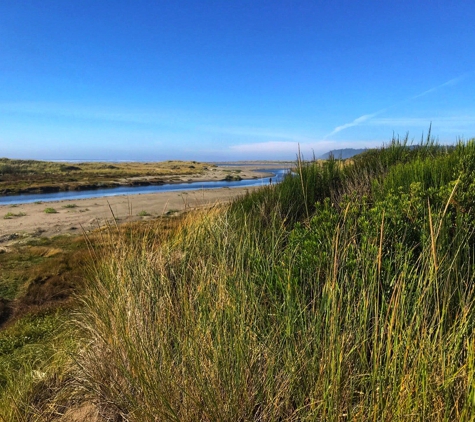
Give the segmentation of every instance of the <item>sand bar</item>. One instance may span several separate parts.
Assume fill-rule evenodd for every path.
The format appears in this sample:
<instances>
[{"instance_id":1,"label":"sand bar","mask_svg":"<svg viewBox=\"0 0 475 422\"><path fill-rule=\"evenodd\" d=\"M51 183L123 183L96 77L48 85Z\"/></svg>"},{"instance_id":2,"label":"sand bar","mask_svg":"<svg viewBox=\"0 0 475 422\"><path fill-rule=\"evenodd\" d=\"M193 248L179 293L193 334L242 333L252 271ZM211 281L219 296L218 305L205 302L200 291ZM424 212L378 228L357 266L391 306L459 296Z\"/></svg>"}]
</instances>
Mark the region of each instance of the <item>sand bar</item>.
<instances>
[{"instance_id":1,"label":"sand bar","mask_svg":"<svg viewBox=\"0 0 475 422\"><path fill-rule=\"evenodd\" d=\"M80 234L83 227L86 231L95 229L113 220L111 210L120 223L141 220L148 220L161 215L172 214L186 210L209 206L219 203L226 202L240 195L258 188L251 187L247 188L225 188L175 192L165 192L146 194L128 195L75 200L67 200L52 202L21 204L14 207L6 205L0 207L0 245L6 245L20 241L33 236L44 236L48 237L66 233L75 234ZM57 213L45 213L46 208L54 208ZM4 218L9 213L19 215Z\"/></svg>"},{"instance_id":2,"label":"sand bar","mask_svg":"<svg viewBox=\"0 0 475 422\"><path fill-rule=\"evenodd\" d=\"M100 227L113 220L112 212L119 223L141 220L148 220L166 214L172 215L186 210L210 206L215 204L229 201L259 187L245 187L241 188L228 188L206 189L176 192L164 192L145 194L125 195L86 199L66 200L50 202L33 203L14 205L0 205L0 245L5 246L9 244L23 241L31 237L44 236L48 237L68 233L72 235L81 234L82 229L88 231ZM222 179L228 173L226 168L219 168L211 173L179 178L183 181L191 181L195 182ZM256 168L277 168L275 164L251 166L241 165L239 174L243 179L267 176L267 173L255 172ZM45 213L46 208L53 208L56 213Z\"/></svg>"}]
</instances>

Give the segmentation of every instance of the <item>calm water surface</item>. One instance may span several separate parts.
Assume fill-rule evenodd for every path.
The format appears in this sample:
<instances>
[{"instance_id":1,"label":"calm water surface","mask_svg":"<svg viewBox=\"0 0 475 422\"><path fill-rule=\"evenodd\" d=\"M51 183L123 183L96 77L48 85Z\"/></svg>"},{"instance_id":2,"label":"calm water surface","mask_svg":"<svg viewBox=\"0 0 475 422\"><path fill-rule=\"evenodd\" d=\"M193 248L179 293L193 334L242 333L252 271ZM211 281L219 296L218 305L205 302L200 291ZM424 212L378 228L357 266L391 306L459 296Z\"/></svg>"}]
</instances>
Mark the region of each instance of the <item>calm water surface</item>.
<instances>
[{"instance_id":1,"label":"calm water surface","mask_svg":"<svg viewBox=\"0 0 475 422\"><path fill-rule=\"evenodd\" d=\"M195 190L227 187L231 188L238 187L244 187L261 186L269 184L269 175L268 177L255 179L228 182L224 181L196 182L145 186L126 186L114 188L88 190L80 191L71 191L47 193L35 194L24 194L18 195L0 196L0 205L5 205L29 203L40 201L45 202L67 200L83 199L124 195L129 195L151 193ZM263 169L256 171L266 172L272 174L272 183L279 183L289 171L289 169Z\"/></svg>"}]
</instances>

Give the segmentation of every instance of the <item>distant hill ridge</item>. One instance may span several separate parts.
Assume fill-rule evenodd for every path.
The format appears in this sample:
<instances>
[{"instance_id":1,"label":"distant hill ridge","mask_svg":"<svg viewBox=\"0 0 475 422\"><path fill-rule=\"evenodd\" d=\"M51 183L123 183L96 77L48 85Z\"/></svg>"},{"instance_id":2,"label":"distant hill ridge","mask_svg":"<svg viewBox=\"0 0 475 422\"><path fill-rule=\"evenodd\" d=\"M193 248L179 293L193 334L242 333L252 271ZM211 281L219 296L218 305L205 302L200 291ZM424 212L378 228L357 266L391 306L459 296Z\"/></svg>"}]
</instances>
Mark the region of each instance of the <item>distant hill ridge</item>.
<instances>
[{"instance_id":1,"label":"distant hill ridge","mask_svg":"<svg viewBox=\"0 0 475 422\"><path fill-rule=\"evenodd\" d=\"M336 159L347 159L364 152L368 150L368 148L357 149L353 148L346 148L344 149L338 149L332 150L324 154L319 157L321 159L327 159L331 157L329 156L332 156Z\"/></svg>"}]
</instances>

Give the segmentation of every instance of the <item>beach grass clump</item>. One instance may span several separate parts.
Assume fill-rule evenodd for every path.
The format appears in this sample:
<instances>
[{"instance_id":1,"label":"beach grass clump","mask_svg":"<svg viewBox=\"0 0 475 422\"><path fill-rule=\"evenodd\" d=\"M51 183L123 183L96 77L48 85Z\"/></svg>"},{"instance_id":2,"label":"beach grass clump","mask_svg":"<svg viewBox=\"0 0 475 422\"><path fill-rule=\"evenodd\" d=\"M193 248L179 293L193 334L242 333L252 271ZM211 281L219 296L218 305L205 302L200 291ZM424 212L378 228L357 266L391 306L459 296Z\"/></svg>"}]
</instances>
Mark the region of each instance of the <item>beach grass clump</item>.
<instances>
[{"instance_id":1,"label":"beach grass clump","mask_svg":"<svg viewBox=\"0 0 475 422\"><path fill-rule=\"evenodd\" d=\"M417 412L425 420L437 420L446 415L470 415L474 410L468 398L474 381L473 316L470 310L474 303L472 276L460 273L453 263L466 259L460 247L464 240L462 232L457 234L454 249L434 251L429 226L424 229L426 241L416 260L412 249L395 245L390 253L383 252L393 240L385 230L384 219L365 232L367 240L354 241L360 229L359 210L353 208L344 219L328 210L311 222L310 227L298 226L289 234L276 220L256 238L251 221L238 231L231 215L218 210L184 226L177 239L165 245L148 242L128 242L126 238L116 245L114 259L99 267L90 293L85 300L85 313L79 317L84 336L91 344L80 354L81 380L87 391L94 391L108 411L126 414L130 420L258 420L347 419L406 420Z\"/></svg>"},{"instance_id":2,"label":"beach grass clump","mask_svg":"<svg viewBox=\"0 0 475 422\"><path fill-rule=\"evenodd\" d=\"M81 307L74 315L74 330L78 343L63 373L70 374L62 396L73 384L77 399L96 404L105 419L135 421L280 421L340 421L473 420L475 385L475 260L474 216L469 194L475 174L471 157L475 144L461 144L449 149L427 141L414 148L396 140L383 149L368 152L350 161L296 162L296 175L290 175L279 185L266 186L230 204L190 213L178 219L164 219L170 230L157 221L101 232L99 246L90 245L94 263Z\"/></svg>"},{"instance_id":3,"label":"beach grass clump","mask_svg":"<svg viewBox=\"0 0 475 422\"><path fill-rule=\"evenodd\" d=\"M149 216L152 215L148 212L144 210L140 211L137 215L141 217Z\"/></svg>"},{"instance_id":4,"label":"beach grass clump","mask_svg":"<svg viewBox=\"0 0 475 422\"><path fill-rule=\"evenodd\" d=\"M20 212L16 213L9 212L5 214L3 218L6 219L10 219L12 218L25 216L28 215L24 212Z\"/></svg>"},{"instance_id":5,"label":"beach grass clump","mask_svg":"<svg viewBox=\"0 0 475 422\"><path fill-rule=\"evenodd\" d=\"M48 214L53 214L59 212L54 208L50 207L46 207L48 208L45 208L44 212Z\"/></svg>"},{"instance_id":6,"label":"beach grass clump","mask_svg":"<svg viewBox=\"0 0 475 422\"><path fill-rule=\"evenodd\" d=\"M79 207L75 204L67 204L63 206L63 208L68 209L73 209Z\"/></svg>"},{"instance_id":7,"label":"beach grass clump","mask_svg":"<svg viewBox=\"0 0 475 422\"><path fill-rule=\"evenodd\" d=\"M172 235L164 236L158 231L117 235L111 229L108 252L97 266L77 322L85 343L77 357L77 381L109 415L119 415L131 421L175 420L264 421L287 420L413 420L471 420L475 411L473 397L475 384L474 283L474 234L470 211L458 206L461 174L449 179L425 177L425 173L403 169L405 182L381 192L385 176L403 161L425 168L424 155L434 154L442 173L447 152L429 145L426 151L407 152L404 145L390 145L392 162L375 171L365 162L343 163L334 159L324 163L300 164L297 177L290 176L280 185L266 187L228 206L188 215ZM366 167L362 175L373 179L358 182L354 166ZM428 180L434 192L421 187ZM359 185L362 191L349 191Z\"/></svg>"}]
</instances>

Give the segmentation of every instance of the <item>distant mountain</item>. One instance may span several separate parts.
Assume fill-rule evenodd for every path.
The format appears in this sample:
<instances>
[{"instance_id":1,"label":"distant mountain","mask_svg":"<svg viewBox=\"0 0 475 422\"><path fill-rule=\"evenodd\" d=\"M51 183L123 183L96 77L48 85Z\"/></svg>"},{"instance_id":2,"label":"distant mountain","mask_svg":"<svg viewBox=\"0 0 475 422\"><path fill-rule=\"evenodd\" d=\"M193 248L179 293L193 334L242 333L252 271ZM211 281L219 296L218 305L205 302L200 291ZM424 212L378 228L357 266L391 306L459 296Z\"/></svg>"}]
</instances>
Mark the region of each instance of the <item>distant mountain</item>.
<instances>
[{"instance_id":1,"label":"distant mountain","mask_svg":"<svg viewBox=\"0 0 475 422\"><path fill-rule=\"evenodd\" d=\"M367 148L359 149L350 148L346 148L344 149L340 149L332 150L318 157L320 159L328 159L332 154L334 158L339 159L347 159L364 152L367 151Z\"/></svg>"}]
</instances>

